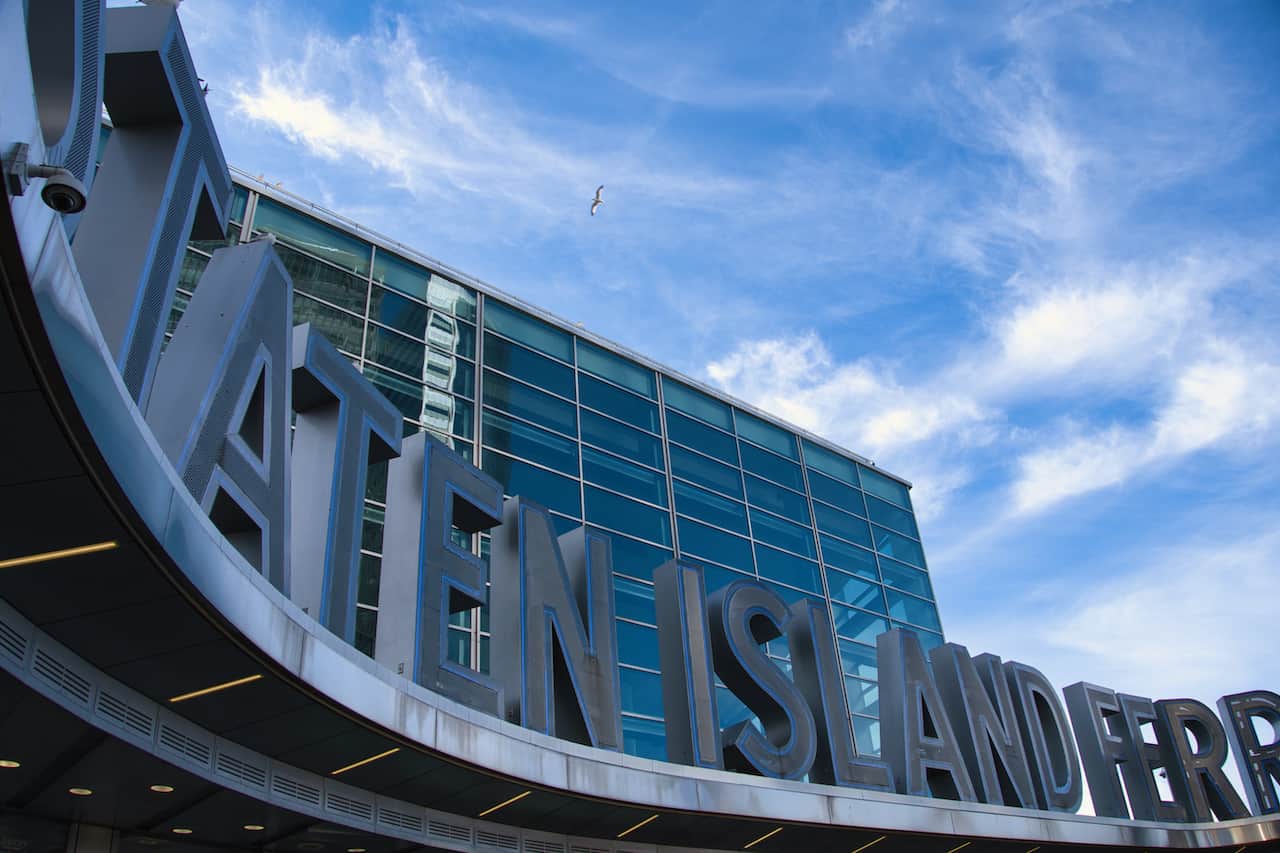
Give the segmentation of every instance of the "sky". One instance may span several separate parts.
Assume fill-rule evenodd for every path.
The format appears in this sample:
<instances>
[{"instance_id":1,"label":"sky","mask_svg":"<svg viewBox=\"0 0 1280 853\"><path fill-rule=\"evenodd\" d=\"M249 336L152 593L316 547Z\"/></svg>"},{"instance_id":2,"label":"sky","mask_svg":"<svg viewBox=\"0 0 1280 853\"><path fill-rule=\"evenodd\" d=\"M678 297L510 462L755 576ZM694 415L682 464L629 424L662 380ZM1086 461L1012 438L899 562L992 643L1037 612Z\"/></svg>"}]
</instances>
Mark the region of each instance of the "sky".
<instances>
[{"instance_id":1,"label":"sky","mask_svg":"<svg viewBox=\"0 0 1280 853\"><path fill-rule=\"evenodd\" d=\"M1215 699L1228 692L1280 688L1280 656L1275 655L1280 548L1280 60L1280 4L1161 2L566 3L187 0L180 13L228 161L511 293L823 436L910 480L947 639L1041 668L1059 687L1082 680L1149 697ZM600 183L606 203L594 218L588 206Z\"/></svg>"}]
</instances>

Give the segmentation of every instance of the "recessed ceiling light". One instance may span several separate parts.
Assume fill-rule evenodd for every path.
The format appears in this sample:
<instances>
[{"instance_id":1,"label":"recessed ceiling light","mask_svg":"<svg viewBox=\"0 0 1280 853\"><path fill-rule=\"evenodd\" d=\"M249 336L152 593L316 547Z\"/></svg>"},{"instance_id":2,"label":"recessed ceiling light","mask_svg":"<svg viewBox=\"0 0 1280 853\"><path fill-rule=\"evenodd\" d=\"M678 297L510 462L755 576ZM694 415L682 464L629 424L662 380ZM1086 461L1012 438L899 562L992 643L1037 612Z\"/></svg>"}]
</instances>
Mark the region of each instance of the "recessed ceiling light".
<instances>
[{"instance_id":1,"label":"recessed ceiling light","mask_svg":"<svg viewBox=\"0 0 1280 853\"><path fill-rule=\"evenodd\" d=\"M68 789L68 793L77 796L87 797L93 794L92 789L80 787L72 787Z\"/></svg>"},{"instance_id":2,"label":"recessed ceiling light","mask_svg":"<svg viewBox=\"0 0 1280 853\"><path fill-rule=\"evenodd\" d=\"M148 787L151 791L164 794L171 793L175 790L173 786L161 784L155 784Z\"/></svg>"},{"instance_id":3,"label":"recessed ceiling light","mask_svg":"<svg viewBox=\"0 0 1280 853\"><path fill-rule=\"evenodd\" d=\"M344 766L330 772L330 775L336 776L366 765L378 760L392 755L400 751L400 747L395 747Z\"/></svg>"},{"instance_id":4,"label":"recessed ceiling light","mask_svg":"<svg viewBox=\"0 0 1280 853\"><path fill-rule=\"evenodd\" d=\"M9 769L15 769L21 766L20 762L14 760L4 759L0 761L0 768Z\"/></svg>"},{"instance_id":5,"label":"recessed ceiling light","mask_svg":"<svg viewBox=\"0 0 1280 853\"><path fill-rule=\"evenodd\" d=\"M367 853L366 848L359 847L347 848L347 853Z\"/></svg>"},{"instance_id":6,"label":"recessed ceiling light","mask_svg":"<svg viewBox=\"0 0 1280 853\"><path fill-rule=\"evenodd\" d=\"M532 790L527 790L510 798L487 809L478 814L478 817L485 817L532 794Z\"/></svg>"},{"instance_id":7,"label":"recessed ceiling light","mask_svg":"<svg viewBox=\"0 0 1280 853\"><path fill-rule=\"evenodd\" d=\"M193 833L193 829L182 827L174 827L171 831L172 833L182 835L189 835Z\"/></svg>"},{"instance_id":8,"label":"recessed ceiling light","mask_svg":"<svg viewBox=\"0 0 1280 853\"><path fill-rule=\"evenodd\" d=\"M263 678L263 674L256 674L225 682L172 697L168 701L172 703L177 703L219 692L239 686L257 681Z\"/></svg>"},{"instance_id":9,"label":"recessed ceiling light","mask_svg":"<svg viewBox=\"0 0 1280 853\"><path fill-rule=\"evenodd\" d=\"M265 830L265 826L258 824L245 824L242 828L247 831L257 832Z\"/></svg>"},{"instance_id":10,"label":"recessed ceiling light","mask_svg":"<svg viewBox=\"0 0 1280 853\"><path fill-rule=\"evenodd\" d=\"M0 569L5 569L81 555L115 549L119 545L114 541L108 541L88 545L0 560Z\"/></svg>"}]
</instances>

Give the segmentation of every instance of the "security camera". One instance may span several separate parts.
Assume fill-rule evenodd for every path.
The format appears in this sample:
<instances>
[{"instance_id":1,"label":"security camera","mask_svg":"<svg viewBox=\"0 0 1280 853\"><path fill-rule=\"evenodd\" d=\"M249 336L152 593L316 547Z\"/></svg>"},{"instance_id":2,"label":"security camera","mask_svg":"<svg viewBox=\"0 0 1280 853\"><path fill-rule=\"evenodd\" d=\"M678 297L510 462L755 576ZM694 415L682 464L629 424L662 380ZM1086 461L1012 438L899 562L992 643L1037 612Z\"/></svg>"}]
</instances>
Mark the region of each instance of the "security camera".
<instances>
[{"instance_id":1,"label":"security camera","mask_svg":"<svg viewBox=\"0 0 1280 853\"><path fill-rule=\"evenodd\" d=\"M68 170L60 167L37 166L28 168L29 177L46 177L46 182L41 191L41 197L45 204L59 214L75 214L83 211L86 205L86 189L83 183Z\"/></svg>"},{"instance_id":2,"label":"security camera","mask_svg":"<svg viewBox=\"0 0 1280 853\"><path fill-rule=\"evenodd\" d=\"M7 192L15 196L22 196L33 178L43 178L47 181L41 191L41 199L54 211L63 215L79 213L85 209L87 192L83 183L66 168L45 164L37 165L29 164L27 160L29 145L18 143L4 160L4 174Z\"/></svg>"}]
</instances>

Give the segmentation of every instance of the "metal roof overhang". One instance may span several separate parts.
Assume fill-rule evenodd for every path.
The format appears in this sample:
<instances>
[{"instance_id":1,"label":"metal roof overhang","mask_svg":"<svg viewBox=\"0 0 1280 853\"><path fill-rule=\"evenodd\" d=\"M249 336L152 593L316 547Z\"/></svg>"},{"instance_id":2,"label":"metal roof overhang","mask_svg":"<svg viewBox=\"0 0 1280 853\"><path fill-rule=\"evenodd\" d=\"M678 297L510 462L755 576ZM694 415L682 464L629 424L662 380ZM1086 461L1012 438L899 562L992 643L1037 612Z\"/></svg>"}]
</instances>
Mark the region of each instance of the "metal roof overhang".
<instances>
[{"instance_id":1,"label":"metal roof overhang","mask_svg":"<svg viewBox=\"0 0 1280 853\"><path fill-rule=\"evenodd\" d=\"M83 293L60 221L28 196L0 207L3 300L0 304L0 509L0 560L111 541L114 548L0 568L0 759L17 760L21 767L0 769L0 835L54 838L60 826L96 824L116 829L126 850L163 843L308 851L486 850L587 851L676 849L850 851L1003 851L1177 848L1275 850L1280 824L1274 816L1215 824L1171 825L1002 808L778 781L638 759L555 740L457 705L383 669L321 628L244 563L187 494L122 387ZM235 685L174 702L175 698L231 683ZM89 798L69 795L71 787L93 789Z\"/></svg>"}]
</instances>

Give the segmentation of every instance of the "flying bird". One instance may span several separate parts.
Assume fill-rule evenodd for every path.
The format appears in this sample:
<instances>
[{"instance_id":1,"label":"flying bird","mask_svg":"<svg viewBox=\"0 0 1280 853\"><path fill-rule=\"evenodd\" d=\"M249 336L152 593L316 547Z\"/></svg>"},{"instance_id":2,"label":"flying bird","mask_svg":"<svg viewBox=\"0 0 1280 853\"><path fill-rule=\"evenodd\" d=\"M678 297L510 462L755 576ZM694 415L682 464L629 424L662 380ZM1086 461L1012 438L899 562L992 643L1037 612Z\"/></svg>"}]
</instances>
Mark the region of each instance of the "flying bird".
<instances>
[{"instance_id":1,"label":"flying bird","mask_svg":"<svg viewBox=\"0 0 1280 853\"><path fill-rule=\"evenodd\" d=\"M596 213L597 209L604 203L602 197L602 190L604 189L604 185L600 185L597 189L591 207L590 212L593 217Z\"/></svg>"}]
</instances>

